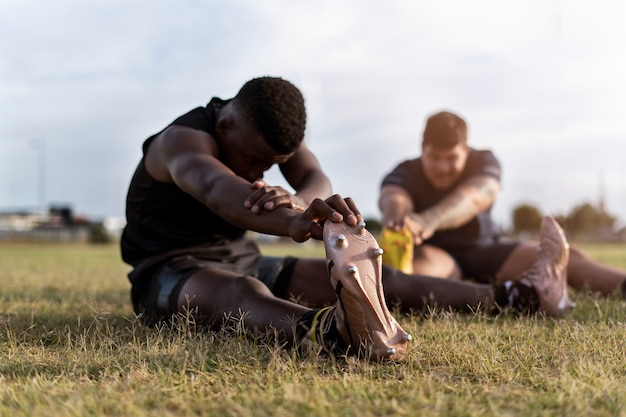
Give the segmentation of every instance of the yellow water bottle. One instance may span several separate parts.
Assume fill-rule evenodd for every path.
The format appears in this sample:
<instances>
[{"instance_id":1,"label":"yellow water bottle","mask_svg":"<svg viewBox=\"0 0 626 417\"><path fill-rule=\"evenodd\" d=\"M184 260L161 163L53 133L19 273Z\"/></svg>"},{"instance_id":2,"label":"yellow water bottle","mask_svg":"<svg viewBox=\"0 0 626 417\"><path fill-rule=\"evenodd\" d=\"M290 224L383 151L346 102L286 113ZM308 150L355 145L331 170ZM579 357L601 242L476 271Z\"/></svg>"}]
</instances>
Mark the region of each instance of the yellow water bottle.
<instances>
[{"instance_id":1,"label":"yellow water bottle","mask_svg":"<svg viewBox=\"0 0 626 417\"><path fill-rule=\"evenodd\" d=\"M381 233L379 244L383 250L382 261L385 264L400 270L405 273L413 273L413 264L414 242L413 235L407 227L401 230L396 230L389 228L384 228Z\"/></svg>"}]
</instances>

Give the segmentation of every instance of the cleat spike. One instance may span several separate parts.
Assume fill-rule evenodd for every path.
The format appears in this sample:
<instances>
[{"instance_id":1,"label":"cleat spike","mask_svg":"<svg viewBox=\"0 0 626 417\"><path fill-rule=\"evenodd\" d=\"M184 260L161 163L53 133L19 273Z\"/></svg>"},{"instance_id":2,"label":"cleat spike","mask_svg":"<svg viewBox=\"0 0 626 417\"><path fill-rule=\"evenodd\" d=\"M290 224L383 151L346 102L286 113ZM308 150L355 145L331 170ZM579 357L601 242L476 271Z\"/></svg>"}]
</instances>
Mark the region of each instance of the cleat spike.
<instances>
[{"instance_id":1,"label":"cleat spike","mask_svg":"<svg viewBox=\"0 0 626 417\"><path fill-rule=\"evenodd\" d=\"M364 235L366 232L366 225L365 221L360 221L357 226L358 230L361 235Z\"/></svg>"},{"instance_id":2,"label":"cleat spike","mask_svg":"<svg viewBox=\"0 0 626 417\"><path fill-rule=\"evenodd\" d=\"M345 235L341 234L340 233L337 237L337 239L336 243L337 247L341 247L345 245L346 241Z\"/></svg>"},{"instance_id":3,"label":"cleat spike","mask_svg":"<svg viewBox=\"0 0 626 417\"><path fill-rule=\"evenodd\" d=\"M403 338L406 342L407 340L407 342L412 340L412 338L411 334L408 334L408 333L403 336Z\"/></svg>"},{"instance_id":4,"label":"cleat spike","mask_svg":"<svg viewBox=\"0 0 626 417\"><path fill-rule=\"evenodd\" d=\"M374 252L374 255L377 256L382 256L384 252L383 249L379 248L376 248Z\"/></svg>"},{"instance_id":5,"label":"cleat spike","mask_svg":"<svg viewBox=\"0 0 626 417\"><path fill-rule=\"evenodd\" d=\"M343 223L325 222L323 230L330 284L335 290L337 297L335 308L337 330L342 339L352 346L348 353L367 356L368 360L377 361L384 360L401 361L405 356L409 344L405 339L407 334L392 316L385 302L382 280L382 259L373 255L380 255L379 246L375 239L361 222L363 229ZM343 235L343 245L338 245L339 235Z\"/></svg>"}]
</instances>

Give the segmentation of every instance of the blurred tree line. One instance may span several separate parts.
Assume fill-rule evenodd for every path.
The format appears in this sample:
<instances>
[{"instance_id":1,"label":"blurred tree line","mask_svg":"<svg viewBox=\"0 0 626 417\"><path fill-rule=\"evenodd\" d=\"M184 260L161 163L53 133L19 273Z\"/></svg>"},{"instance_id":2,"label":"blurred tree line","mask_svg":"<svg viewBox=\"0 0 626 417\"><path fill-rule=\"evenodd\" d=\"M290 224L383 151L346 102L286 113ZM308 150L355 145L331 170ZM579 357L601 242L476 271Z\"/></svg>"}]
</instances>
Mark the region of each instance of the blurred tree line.
<instances>
[{"instance_id":1,"label":"blurred tree line","mask_svg":"<svg viewBox=\"0 0 626 417\"><path fill-rule=\"evenodd\" d=\"M574 207L568 214L558 214L553 216L570 236L577 236L607 234L615 232L618 219L601 208L589 203L584 203ZM538 234L544 213L537 207L531 204L522 204L513 209L512 215L512 233L517 234L522 234L527 233L534 234ZM379 220L375 218L366 218L367 229L374 233L380 233L382 227Z\"/></svg>"},{"instance_id":2,"label":"blurred tree line","mask_svg":"<svg viewBox=\"0 0 626 417\"><path fill-rule=\"evenodd\" d=\"M613 232L618 219L601 208L589 203L583 203L574 207L569 213L556 215L554 216L567 233L573 235L596 234L600 233ZM512 216L513 233L534 232L539 230L540 224L544 214L536 206L528 204L523 204L516 207L513 211Z\"/></svg>"}]
</instances>

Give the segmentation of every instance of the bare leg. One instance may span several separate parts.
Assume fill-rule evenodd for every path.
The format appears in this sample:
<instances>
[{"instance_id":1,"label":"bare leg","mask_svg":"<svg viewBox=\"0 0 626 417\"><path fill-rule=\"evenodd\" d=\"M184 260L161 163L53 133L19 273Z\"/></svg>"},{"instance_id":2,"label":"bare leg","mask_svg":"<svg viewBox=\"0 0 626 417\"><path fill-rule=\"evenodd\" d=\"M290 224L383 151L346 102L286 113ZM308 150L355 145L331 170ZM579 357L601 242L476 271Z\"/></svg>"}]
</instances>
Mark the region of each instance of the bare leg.
<instances>
[{"instance_id":1,"label":"bare leg","mask_svg":"<svg viewBox=\"0 0 626 417\"><path fill-rule=\"evenodd\" d=\"M518 280L524 272L531 268L538 256L539 252L539 244L536 242L523 242L513 250L503 263L496 275L496 282L501 283L505 281Z\"/></svg>"},{"instance_id":2,"label":"bare leg","mask_svg":"<svg viewBox=\"0 0 626 417\"><path fill-rule=\"evenodd\" d=\"M383 266L383 282L386 296L389 303L398 303L401 309L407 312L413 310L421 311L428 307L448 309L461 312L468 312L475 311L480 308L490 311L495 307L495 287L487 284L478 284L465 281L450 280L421 275L407 275L395 269Z\"/></svg>"},{"instance_id":3,"label":"bare leg","mask_svg":"<svg viewBox=\"0 0 626 417\"><path fill-rule=\"evenodd\" d=\"M578 247L575 245L571 245L570 250L570 259L567 270L568 274L568 283L573 287L579 289L587 289L601 293L606 295L614 292L619 289L622 289L626 278L626 272L610 266L602 264L592 259Z\"/></svg>"},{"instance_id":4,"label":"bare leg","mask_svg":"<svg viewBox=\"0 0 626 417\"><path fill-rule=\"evenodd\" d=\"M493 308L495 303L494 286L463 281L448 280L416 274L407 275L396 269L383 264L383 286L388 303L393 306L398 303L403 311L408 312L412 310L421 311L428 307L434 307L450 309L458 311L474 311L481 306L488 309ZM336 302L336 296L330 284L324 259L300 259L295 266L288 292L295 300L312 307L319 307Z\"/></svg>"},{"instance_id":5,"label":"bare leg","mask_svg":"<svg viewBox=\"0 0 626 417\"><path fill-rule=\"evenodd\" d=\"M567 283L576 289L590 290L606 295L614 292L622 287L626 278L626 272L600 263L592 259L576 245L571 245L569 261L567 265ZM539 251L539 245L535 242L524 242L511 253L500 269L497 276L497 282L503 282L509 280L518 280L523 273L531 267L537 258Z\"/></svg>"},{"instance_id":6,"label":"bare leg","mask_svg":"<svg viewBox=\"0 0 626 417\"><path fill-rule=\"evenodd\" d=\"M236 316L243 312L242 319L246 327L257 332L264 332L270 330L277 332L281 341L287 345L293 345L295 338L294 330L296 320L310 309L300 305L275 297L264 284L252 277L238 276L232 273L218 270L202 270L191 276L182 287L178 299L179 311L183 311L187 308L198 309L199 314L208 318L211 325L220 326L225 316Z\"/></svg>"},{"instance_id":7,"label":"bare leg","mask_svg":"<svg viewBox=\"0 0 626 417\"><path fill-rule=\"evenodd\" d=\"M330 305L336 302L336 296L334 289L331 285L325 259L307 258L301 258L296 262L286 293L288 298L296 302L312 307L321 307Z\"/></svg>"},{"instance_id":8,"label":"bare leg","mask_svg":"<svg viewBox=\"0 0 626 417\"><path fill-rule=\"evenodd\" d=\"M443 278L461 280L463 276L462 272L454 259L445 251L437 247L429 245L423 245L415 248L414 252L413 263L414 267L413 271L414 273Z\"/></svg>"}]
</instances>

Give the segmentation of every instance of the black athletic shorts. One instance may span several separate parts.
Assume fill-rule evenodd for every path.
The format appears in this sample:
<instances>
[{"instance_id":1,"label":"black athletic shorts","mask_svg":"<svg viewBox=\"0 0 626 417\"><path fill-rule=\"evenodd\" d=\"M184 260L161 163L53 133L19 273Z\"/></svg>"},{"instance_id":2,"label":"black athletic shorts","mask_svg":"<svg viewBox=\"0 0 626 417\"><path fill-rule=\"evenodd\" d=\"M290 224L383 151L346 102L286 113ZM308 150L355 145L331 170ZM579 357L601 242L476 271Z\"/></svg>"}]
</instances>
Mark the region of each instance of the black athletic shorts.
<instances>
[{"instance_id":1,"label":"black athletic shorts","mask_svg":"<svg viewBox=\"0 0 626 417\"><path fill-rule=\"evenodd\" d=\"M441 247L453 257L461 269L464 277L470 279L483 283L494 283L496 276L502 265L511 253L520 243L515 241L496 241L494 242L479 243L471 245Z\"/></svg>"},{"instance_id":2,"label":"black athletic shorts","mask_svg":"<svg viewBox=\"0 0 626 417\"><path fill-rule=\"evenodd\" d=\"M296 262L296 258L288 257L274 257L260 256L255 245L248 245L247 241L231 243L231 247L237 247L233 251L237 255L232 257L223 252L221 259L205 259L197 254L178 255L170 258L155 266L151 267L148 274L144 273L140 280L135 280L131 290L131 298L135 312L145 325L153 325L159 322L168 322L178 310L177 302L179 297L180 291L186 280L199 270L208 269L219 269L234 272L241 276L246 275L255 277L264 283L274 295L280 298L286 297L287 288Z\"/></svg>"}]
</instances>

